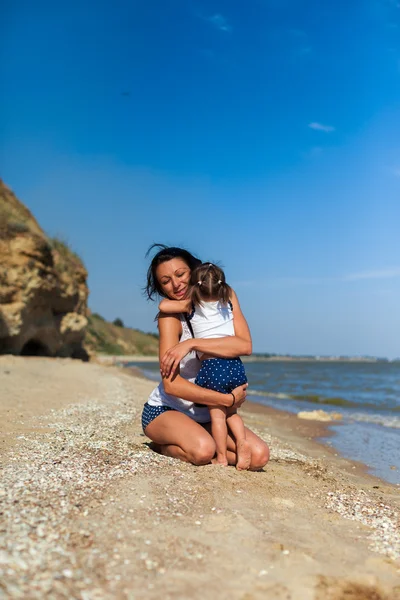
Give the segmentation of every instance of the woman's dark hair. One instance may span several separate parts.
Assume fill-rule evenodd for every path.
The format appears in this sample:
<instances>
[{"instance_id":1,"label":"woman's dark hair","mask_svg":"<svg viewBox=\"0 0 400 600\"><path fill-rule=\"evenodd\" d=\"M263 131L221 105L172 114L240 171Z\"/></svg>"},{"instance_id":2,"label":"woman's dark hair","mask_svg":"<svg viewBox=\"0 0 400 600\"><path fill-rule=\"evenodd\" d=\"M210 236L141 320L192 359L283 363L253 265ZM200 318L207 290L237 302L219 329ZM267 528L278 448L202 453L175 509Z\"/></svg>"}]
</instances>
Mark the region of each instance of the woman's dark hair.
<instances>
[{"instance_id":1,"label":"woman's dark hair","mask_svg":"<svg viewBox=\"0 0 400 600\"><path fill-rule=\"evenodd\" d=\"M204 263L192 271L191 280L191 298L194 305L199 305L202 301L217 300L225 304L227 304L230 300L232 291L230 287L226 282L223 270L219 267L211 263Z\"/></svg>"},{"instance_id":2,"label":"woman's dark hair","mask_svg":"<svg viewBox=\"0 0 400 600\"><path fill-rule=\"evenodd\" d=\"M150 300L155 300L154 296L158 295L162 297L166 297L156 277L156 270L159 265L172 259L177 258L182 259L192 271L201 264L200 260L194 256L188 251L184 249L176 247L169 247L163 244L159 244L155 243L150 247L146 253L146 258L156 248L160 249L153 257L147 272L147 282L144 291L145 296Z\"/></svg>"}]
</instances>

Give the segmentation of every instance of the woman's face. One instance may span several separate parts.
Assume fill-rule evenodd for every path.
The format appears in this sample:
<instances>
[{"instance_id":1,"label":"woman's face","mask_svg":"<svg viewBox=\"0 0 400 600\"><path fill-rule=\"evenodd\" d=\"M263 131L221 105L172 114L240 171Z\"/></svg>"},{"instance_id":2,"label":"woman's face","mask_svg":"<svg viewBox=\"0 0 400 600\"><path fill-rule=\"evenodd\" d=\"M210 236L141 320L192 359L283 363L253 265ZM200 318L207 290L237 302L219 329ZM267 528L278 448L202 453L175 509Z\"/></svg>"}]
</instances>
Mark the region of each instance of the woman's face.
<instances>
[{"instance_id":1,"label":"woman's face","mask_svg":"<svg viewBox=\"0 0 400 600\"><path fill-rule=\"evenodd\" d=\"M191 275L191 270L184 260L180 258L174 258L158 265L156 269L156 277L165 295L174 300L183 300L186 295Z\"/></svg>"}]
</instances>

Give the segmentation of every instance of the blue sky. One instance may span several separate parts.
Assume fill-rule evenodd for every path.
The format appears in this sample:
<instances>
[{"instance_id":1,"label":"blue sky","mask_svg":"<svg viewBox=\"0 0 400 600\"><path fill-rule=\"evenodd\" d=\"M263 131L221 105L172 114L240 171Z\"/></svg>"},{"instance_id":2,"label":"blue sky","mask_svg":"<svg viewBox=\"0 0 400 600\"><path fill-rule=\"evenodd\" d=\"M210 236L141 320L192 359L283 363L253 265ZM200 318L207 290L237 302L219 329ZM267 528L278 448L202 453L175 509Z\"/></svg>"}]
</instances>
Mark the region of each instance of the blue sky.
<instances>
[{"instance_id":1,"label":"blue sky","mask_svg":"<svg viewBox=\"0 0 400 600\"><path fill-rule=\"evenodd\" d=\"M130 326L154 332L156 305L146 302L141 293L147 266L145 252L153 241L185 246L204 260L220 261L238 295L252 331L254 350L299 354L366 354L393 357L400 355L400 4L398 0L325 0L206 0L76 1L65 2L7 0L2 4L1 37L0 161L2 178L33 212L46 232L64 237L83 258L89 271L90 307L110 319L120 316Z\"/></svg>"}]
</instances>

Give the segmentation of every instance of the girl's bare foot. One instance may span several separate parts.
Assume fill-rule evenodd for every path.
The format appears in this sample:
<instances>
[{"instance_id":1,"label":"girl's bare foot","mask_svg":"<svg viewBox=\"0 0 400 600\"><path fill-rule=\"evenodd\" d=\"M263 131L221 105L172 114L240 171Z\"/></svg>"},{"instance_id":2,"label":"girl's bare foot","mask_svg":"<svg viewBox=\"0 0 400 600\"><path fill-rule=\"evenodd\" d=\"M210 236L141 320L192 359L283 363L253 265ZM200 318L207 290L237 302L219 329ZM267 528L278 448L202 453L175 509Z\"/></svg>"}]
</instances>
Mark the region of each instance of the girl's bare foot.
<instances>
[{"instance_id":1,"label":"girl's bare foot","mask_svg":"<svg viewBox=\"0 0 400 600\"><path fill-rule=\"evenodd\" d=\"M251 460L251 447L249 443L244 439L237 442L236 453L237 451L237 457L236 470L248 470L250 466Z\"/></svg>"},{"instance_id":2,"label":"girl's bare foot","mask_svg":"<svg viewBox=\"0 0 400 600\"><path fill-rule=\"evenodd\" d=\"M228 461L226 456L218 456L218 455L211 461L213 465L220 466L228 466Z\"/></svg>"}]
</instances>

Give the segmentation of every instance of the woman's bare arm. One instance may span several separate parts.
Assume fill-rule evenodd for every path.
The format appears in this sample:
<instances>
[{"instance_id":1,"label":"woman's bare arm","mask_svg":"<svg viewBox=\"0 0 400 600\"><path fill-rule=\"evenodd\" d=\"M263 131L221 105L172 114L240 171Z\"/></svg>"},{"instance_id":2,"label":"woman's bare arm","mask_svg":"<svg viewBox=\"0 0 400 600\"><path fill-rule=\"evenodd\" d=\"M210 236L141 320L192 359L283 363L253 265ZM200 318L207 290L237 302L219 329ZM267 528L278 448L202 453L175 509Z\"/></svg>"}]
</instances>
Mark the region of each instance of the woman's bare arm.
<instances>
[{"instance_id":1,"label":"woman's bare arm","mask_svg":"<svg viewBox=\"0 0 400 600\"><path fill-rule=\"evenodd\" d=\"M241 310L240 305L235 292L232 289L232 294L231 299L233 308L235 336L227 336L222 338L208 339L200 339L192 338L170 347L166 350L164 355L160 355L160 368L162 375L169 376L178 366L183 357L190 351L195 350L211 356L219 357L232 358L239 356L248 355L252 354L252 342L249 328L245 318Z\"/></svg>"},{"instance_id":2,"label":"woman's bare arm","mask_svg":"<svg viewBox=\"0 0 400 600\"><path fill-rule=\"evenodd\" d=\"M184 313L189 312L191 305L190 300L177 300L163 299L159 304L159 311L168 314L173 314Z\"/></svg>"},{"instance_id":3,"label":"woman's bare arm","mask_svg":"<svg viewBox=\"0 0 400 600\"><path fill-rule=\"evenodd\" d=\"M179 372L179 362L178 367L167 376L163 376L164 389L167 393L184 399L193 402L207 405L208 406L224 406L229 407L232 403L232 398L231 394L225 394L206 389L196 385L182 377ZM186 344L186 341L179 343L179 339L181 332L181 324L178 316L160 315L159 320L159 353L160 357L164 356L170 347L173 346ZM236 399L234 407L239 407L244 402L246 395L247 384L237 387L233 392Z\"/></svg>"}]
</instances>

